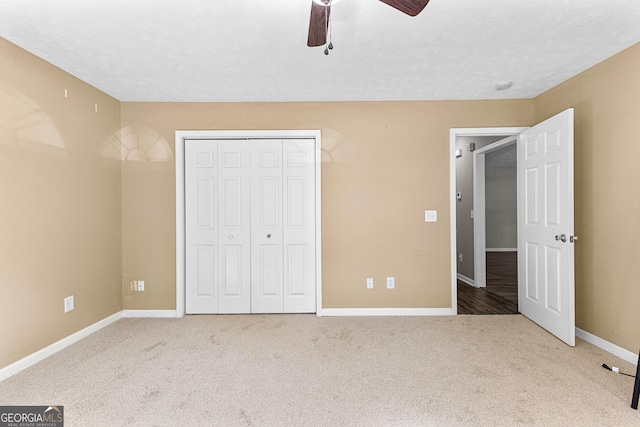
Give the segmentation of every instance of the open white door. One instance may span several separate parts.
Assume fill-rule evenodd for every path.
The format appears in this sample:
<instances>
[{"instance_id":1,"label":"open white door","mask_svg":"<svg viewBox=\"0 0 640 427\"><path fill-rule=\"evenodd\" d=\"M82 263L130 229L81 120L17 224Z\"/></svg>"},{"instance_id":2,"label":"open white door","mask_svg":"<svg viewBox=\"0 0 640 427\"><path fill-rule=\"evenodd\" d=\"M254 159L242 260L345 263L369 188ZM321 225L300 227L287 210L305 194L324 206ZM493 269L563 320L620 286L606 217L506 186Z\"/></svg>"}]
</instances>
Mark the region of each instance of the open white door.
<instances>
[{"instance_id":1,"label":"open white door","mask_svg":"<svg viewBox=\"0 0 640 427\"><path fill-rule=\"evenodd\" d=\"M571 346L575 344L574 245L574 205L573 130L574 114L573 109L569 109L521 133L519 137L518 163L518 295L520 312Z\"/></svg>"}]
</instances>

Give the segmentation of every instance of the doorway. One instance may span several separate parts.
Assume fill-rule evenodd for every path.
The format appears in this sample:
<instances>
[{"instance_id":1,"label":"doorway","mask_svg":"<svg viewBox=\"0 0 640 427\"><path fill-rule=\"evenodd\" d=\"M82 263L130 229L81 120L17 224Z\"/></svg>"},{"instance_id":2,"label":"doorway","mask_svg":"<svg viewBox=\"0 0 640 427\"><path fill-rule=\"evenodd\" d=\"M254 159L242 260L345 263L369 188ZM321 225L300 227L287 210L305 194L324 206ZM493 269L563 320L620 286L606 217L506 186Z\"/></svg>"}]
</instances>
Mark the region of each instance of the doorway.
<instances>
[{"instance_id":1,"label":"doorway","mask_svg":"<svg viewBox=\"0 0 640 427\"><path fill-rule=\"evenodd\" d=\"M456 138L461 135L517 135L517 173L518 311L569 345L575 346L575 257L574 243L577 239L574 233L574 171L573 167L574 125L574 110L570 108L529 128L506 130L502 128L474 129L450 129L451 211L452 225L456 217L456 154ZM458 311L457 284L456 227L451 227L452 302L454 310Z\"/></svg>"},{"instance_id":2,"label":"doorway","mask_svg":"<svg viewBox=\"0 0 640 427\"><path fill-rule=\"evenodd\" d=\"M455 210L456 238L452 239L455 288L455 306L458 314L514 314L518 312L517 287L517 217L515 177L516 167L515 149L517 136L524 128L498 128L494 129L452 129L451 134L453 173L455 180L455 204L451 209Z\"/></svg>"},{"instance_id":3,"label":"doorway","mask_svg":"<svg viewBox=\"0 0 640 427\"><path fill-rule=\"evenodd\" d=\"M499 282L501 274L517 270L517 249L518 245L517 226L517 136L510 136L473 151L473 210L475 218L473 222L474 278L476 288L487 287L487 272L488 257L490 257L492 267L498 267L498 272L494 268L491 273ZM508 278L517 287L517 273L514 279ZM504 265L512 262L516 265ZM517 304L517 292L514 300Z\"/></svg>"},{"instance_id":4,"label":"doorway","mask_svg":"<svg viewBox=\"0 0 640 427\"><path fill-rule=\"evenodd\" d=\"M473 274L473 281L464 281L458 286L459 314L518 314L517 234L517 137L511 136L493 141L500 136L458 138L458 146L470 139L475 146L473 151L468 150L472 158L470 166L461 161L463 157L457 158L457 174L463 178L470 175L472 183L458 182L458 191L466 184L472 187L472 201L465 203L459 197L458 204L462 211L458 213L458 221L462 227L466 212L465 207L472 212L467 221L472 223L470 236L458 235L458 262L461 267L464 253L473 250L473 258L468 260ZM471 167L471 173L465 174L465 169ZM470 240L471 244L463 244L465 240Z\"/></svg>"}]
</instances>

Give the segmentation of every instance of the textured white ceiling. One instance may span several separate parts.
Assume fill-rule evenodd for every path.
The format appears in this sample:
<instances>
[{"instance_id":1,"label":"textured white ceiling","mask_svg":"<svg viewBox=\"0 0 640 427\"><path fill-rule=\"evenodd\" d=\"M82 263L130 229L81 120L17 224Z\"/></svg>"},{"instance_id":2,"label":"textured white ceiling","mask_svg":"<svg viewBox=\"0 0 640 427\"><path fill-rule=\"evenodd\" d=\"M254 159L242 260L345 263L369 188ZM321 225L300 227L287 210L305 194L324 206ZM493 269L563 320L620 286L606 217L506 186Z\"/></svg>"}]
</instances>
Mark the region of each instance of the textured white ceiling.
<instances>
[{"instance_id":1,"label":"textured white ceiling","mask_svg":"<svg viewBox=\"0 0 640 427\"><path fill-rule=\"evenodd\" d=\"M432 0L421 14L413 19L376 0L344 0L332 8L334 50L326 57L322 48L308 48L306 43L311 0L17 0L0 2L0 35L122 101L222 101L431 100L531 98L591 66L640 41L640 0ZM511 89L500 93L493 88L498 82L515 81Z\"/></svg>"}]
</instances>

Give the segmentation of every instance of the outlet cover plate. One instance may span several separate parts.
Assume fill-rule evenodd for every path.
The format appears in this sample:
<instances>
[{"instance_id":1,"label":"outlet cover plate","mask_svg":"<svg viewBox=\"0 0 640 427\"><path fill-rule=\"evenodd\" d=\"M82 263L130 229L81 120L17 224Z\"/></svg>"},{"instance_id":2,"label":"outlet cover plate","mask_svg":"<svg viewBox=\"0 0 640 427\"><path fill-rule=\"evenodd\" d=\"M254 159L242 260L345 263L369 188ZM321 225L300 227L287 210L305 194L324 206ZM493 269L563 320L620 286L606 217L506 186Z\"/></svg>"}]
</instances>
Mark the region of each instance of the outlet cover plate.
<instances>
[{"instance_id":1,"label":"outlet cover plate","mask_svg":"<svg viewBox=\"0 0 640 427\"><path fill-rule=\"evenodd\" d=\"M394 277L387 277L387 289L394 289L395 287L395 281Z\"/></svg>"},{"instance_id":2,"label":"outlet cover plate","mask_svg":"<svg viewBox=\"0 0 640 427\"><path fill-rule=\"evenodd\" d=\"M145 284L144 280L138 280L137 283L137 290L140 291L144 291L145 289Z\"/></svg>"}]
</instances>

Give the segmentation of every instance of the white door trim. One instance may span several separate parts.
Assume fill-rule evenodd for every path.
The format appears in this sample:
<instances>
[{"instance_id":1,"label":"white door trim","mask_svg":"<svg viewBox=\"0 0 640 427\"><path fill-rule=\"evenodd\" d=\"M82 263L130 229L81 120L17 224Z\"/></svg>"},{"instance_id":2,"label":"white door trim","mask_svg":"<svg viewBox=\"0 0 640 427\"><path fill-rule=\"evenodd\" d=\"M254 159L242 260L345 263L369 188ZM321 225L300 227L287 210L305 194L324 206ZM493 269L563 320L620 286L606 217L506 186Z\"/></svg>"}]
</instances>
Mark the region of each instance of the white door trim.
<instances>
[{"instance_id":1,"label":"white door trim","mask_svg":"<svg viewBox=\"0 0 640 427\"><path fill-rule=\"evenodd\" d=\"M315 227L316 249L316 312L317 316L322 316L322 256L321 252L322 246L321 233L321 130L199 130L193 131L177 130L175 134L176 225L176 317L183 317L185 313L185 276L186 272L185 233L185 156L184 148L185 141L191 139L293 139L307 138L315 140L315 156L316 218Z\"/></svg>"},{"instance_id":2,"label":"white door trim","mask_svg":"<svg viewBox=\"0 0 640 427\"><path fill-rule=\"evenodd\" d=\"M517 144L517 135L512 135L481 148L473 152L473 206L474 220L473 224L474 242L474 287L486 287L486 214L485 169L485 155L498 150L512 144Z\"/></svg>"},{"instance_id":3,"label":"white door trim","mask_svg":"<svg viewBox=\"0 0 640 427\"><path fill-rule=\"evenodd\" d=\"M508 136L521 133L529 127L504 127L502 128L451 128L450 131L450 249L451 271L451 301L453 314L457 314L457 268L456 245L456 180L455 145L456 137L461 136Z\"/></svg>"}]
</instances>

